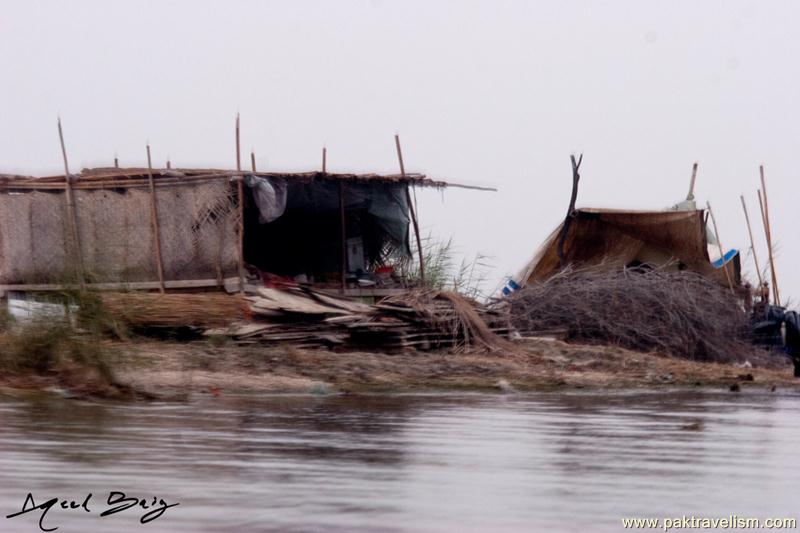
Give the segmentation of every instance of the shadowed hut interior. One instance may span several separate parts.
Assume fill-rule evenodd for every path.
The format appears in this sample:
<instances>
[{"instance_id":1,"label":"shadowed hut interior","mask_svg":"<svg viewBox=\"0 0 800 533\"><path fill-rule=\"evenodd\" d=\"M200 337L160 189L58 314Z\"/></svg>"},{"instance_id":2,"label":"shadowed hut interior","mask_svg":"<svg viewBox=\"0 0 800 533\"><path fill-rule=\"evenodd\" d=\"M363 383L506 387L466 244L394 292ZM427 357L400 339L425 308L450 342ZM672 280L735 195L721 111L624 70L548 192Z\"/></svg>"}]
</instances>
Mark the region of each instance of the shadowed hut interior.
<instances>
[{"instance_id":1,"label":"shadowed hut interior","mask_svg":"<svg viewBox=\"0 0 800 533\"><path fill-rule=\"evenodd\" d=\"M410 258L409 233L409 215L404 184L378 181L340 181L329 179L295 180L279 178L261 178L249 176L245 193L244 256L246 263L268 273L320 283L338 282L343 266L349 278L361 276L391 262ZM345 243L342 247L343 228Z\"/></svg>"}]
</instances>

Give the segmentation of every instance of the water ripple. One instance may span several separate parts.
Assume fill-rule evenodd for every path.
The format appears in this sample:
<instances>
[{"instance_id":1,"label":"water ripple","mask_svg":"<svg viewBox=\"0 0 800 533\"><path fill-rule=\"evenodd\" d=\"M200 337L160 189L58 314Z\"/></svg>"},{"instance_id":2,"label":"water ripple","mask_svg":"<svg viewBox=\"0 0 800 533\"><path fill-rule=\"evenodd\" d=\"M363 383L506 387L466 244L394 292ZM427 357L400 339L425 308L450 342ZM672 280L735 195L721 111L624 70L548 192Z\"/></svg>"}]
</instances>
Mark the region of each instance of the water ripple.
<instances>
[{"instance_id":1,"label":"water ripple","mask_svg":"<svg viewBox=\"0 0 800 533\"><path fill-rule=\"evenodd\" d=\"M662 392L493 395L276 396L199 399L187 403L121 404L47 399L23 400L0 397L0 505L5 515L18 510L28 491L41 498L58 496L72 498L118 490L141 496L160 496L182 504L147 526L152 531L602 531L619 530L622 516L791 516L798 470L792 457L800 442L800 431L796 426L800 402L794 395ZM135 516L104 519L54 510L48 517L60 526L59 531L135 531ZM34 519L1 522L0 530L36 531Z\"/></svg>"}]
</instances>

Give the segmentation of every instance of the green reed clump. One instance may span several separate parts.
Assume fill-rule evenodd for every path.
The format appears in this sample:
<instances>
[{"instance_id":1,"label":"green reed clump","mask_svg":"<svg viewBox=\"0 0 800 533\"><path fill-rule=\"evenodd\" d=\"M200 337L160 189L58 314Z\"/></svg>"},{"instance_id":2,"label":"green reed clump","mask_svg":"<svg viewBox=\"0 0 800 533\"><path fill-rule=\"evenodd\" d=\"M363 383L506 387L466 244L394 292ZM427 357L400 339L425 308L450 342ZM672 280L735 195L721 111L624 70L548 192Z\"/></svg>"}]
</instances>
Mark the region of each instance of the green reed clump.
<instances>
[{"instance_id":1,"label":"green reed clump","mask_svg":"<svg viewBox=\"0 0 800 533\"><path fill-rule=\"evenodd\" d=\"M94 333L74 328L67 318L48 316L20 322L10 322L0 333L0 374L21 375L29 374L40 375L56 374L62 370L73 369L86 369L95 371L109 384L113 378L113 369L118 361L117 352L105 343L103 338Z\"/></svg>"},{"instance_id":2,"label":"green reed clump","mask_svg":"<svg viewBox=\"0 0 800 533\"><path fill-rule=\"evenodd\" d=\"M422 284L418 255L414 256L401 270L408 281L413 285L421 285L430 289L451 291L472 299L481 300L487 296L482 292L492 267L490 257L480 253L471 258L463 257L459 263L457 259L458 253L451 238L444 240L438 240L429 235L422 239L422 244L425 269L425 280Z\"/></svg>"}]
</instances>

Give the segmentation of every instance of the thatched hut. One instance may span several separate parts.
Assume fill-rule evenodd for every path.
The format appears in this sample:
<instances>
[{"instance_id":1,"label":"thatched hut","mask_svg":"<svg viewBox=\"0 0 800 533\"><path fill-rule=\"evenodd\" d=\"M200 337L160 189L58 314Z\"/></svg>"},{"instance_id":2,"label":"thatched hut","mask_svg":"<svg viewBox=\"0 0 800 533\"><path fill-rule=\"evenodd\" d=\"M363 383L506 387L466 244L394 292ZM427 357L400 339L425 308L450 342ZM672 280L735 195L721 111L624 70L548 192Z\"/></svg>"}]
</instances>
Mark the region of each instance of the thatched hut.
<instances>
[{"instance_id":1,"label":"thatched hut","mask_svg":"<svg viewBox=\"0 0 800 533\"><path fill-rule=\"evenodd\" d=\"M409 257L409 222L415 214L409 202L408 187L444 187L448 185L419 174L388 175L362 174L244 172L207 169L165 169L149 171L145 168L101 168L84 170L78 175L35 178L0 174L0 291L46 290L78 281L98 288L125 287L139 289L212 287L238 284L241 267L246 264L262 272L323 283L343 283L346 276L373 270L391 257Z\"/></svg>"}]
</instances>

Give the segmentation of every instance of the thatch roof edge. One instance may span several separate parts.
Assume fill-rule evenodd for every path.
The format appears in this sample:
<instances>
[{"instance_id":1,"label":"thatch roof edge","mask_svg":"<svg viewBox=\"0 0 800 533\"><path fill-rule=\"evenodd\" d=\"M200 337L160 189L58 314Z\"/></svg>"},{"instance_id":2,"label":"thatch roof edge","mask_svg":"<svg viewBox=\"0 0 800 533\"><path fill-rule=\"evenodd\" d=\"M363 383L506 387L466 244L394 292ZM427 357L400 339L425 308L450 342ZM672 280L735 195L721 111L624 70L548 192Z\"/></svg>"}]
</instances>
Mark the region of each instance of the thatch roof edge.
<instances>
[{"instance_id":1,"label":"thatch roof edge","mask_svg":"<svg viewBox=\"0 0 800 533\"><path fill-rule=\"evenodd\" d=\"M260 172L214 169L151 169L157 184L178 184L217 179L232 179L244 175L251 175L301 181L327 180L369 183L407 183L415 186L440 188L453 187L492 191L497 189L451 183L429 179L425 174L414 173L381 175L373 173L360 174L352 173L325 173L317 171L301 172ZM146 183L150 169L138 167L127 168L102 167L82 170L80 174L72 174L72 182L76 188L136 187ZM64 189L65 176L61 175L36 177L11 174L0 174L0 189Z\"/></svg>"}]
</instances>

